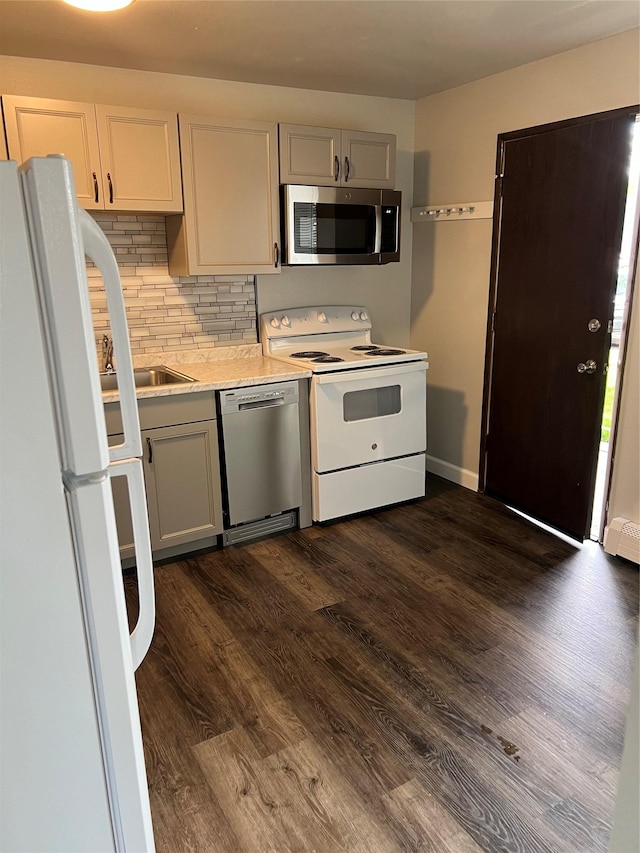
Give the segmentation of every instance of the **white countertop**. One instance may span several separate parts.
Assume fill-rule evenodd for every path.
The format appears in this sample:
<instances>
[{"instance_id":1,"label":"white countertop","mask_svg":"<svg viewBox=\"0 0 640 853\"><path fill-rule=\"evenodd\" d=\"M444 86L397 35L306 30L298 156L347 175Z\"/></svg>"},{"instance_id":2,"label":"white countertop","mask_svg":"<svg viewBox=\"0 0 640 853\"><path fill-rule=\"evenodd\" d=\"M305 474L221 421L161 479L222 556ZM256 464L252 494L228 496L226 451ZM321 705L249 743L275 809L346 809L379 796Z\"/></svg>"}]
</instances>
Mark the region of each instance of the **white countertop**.
<instances>
[{"instance_id":1,"label":"white countertop","mask_svg":"<svg viewBox=\"0 0 640 853\"><path fill-rule=\"evenodd\" d=\"M164 352L134 357L134 367L164 366L193 378L194 382L180 383L136 388L138 399L266 384L273 382L303 379L312 375L309 369L303 367L299 368L262 356L260 344L234 347L224 347L178 352ZM103 403L113 402L119 399L118 390L102 393Z\"/></svg>"}]
</instances>

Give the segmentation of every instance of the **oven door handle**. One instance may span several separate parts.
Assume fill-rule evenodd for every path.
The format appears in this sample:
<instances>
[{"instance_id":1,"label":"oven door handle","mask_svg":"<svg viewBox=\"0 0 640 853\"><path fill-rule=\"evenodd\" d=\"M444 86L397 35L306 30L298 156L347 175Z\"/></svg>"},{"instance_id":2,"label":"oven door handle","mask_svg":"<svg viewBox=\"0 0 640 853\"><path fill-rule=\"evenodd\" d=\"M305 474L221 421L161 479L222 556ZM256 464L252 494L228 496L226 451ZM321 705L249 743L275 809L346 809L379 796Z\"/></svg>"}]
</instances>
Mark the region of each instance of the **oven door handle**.
<instances>
[{"instance_id":1,"label":"oven door handle","mask_svg":"<svg viewBox=\"0 0 640 853\"><path fill-rule=\"evenodd\" d=\"M423 360L405 363L381 365L372 369L360 368L337 372L314 374L312 378L315 384L330 384L334 385L352 382L359 382L371 379L377 380L395 377L414 372L427 372L428 362Z\"/></svg>"}]
</instances>

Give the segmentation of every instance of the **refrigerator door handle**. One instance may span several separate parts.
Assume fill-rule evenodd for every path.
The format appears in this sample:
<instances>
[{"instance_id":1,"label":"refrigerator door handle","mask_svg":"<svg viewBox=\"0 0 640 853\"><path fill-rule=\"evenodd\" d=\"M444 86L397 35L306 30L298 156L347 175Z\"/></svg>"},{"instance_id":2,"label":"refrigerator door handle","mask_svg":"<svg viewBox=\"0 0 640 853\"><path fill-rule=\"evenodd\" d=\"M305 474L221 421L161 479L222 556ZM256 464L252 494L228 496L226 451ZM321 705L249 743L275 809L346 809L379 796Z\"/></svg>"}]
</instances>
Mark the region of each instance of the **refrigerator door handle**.
<instances>
[{"instance_id":1,"label":"refrigerator door handle","mask_svg":"<svg viewBox=\"0 0 640 853\"><path fill-rule=\"evenodd\" d=\"M117 377L124 438L123 443L109 448L110 462L142 456L142 447L138 411L124 298L117 263L109 242L100 228L87 212L78 208L78 213L85 253L96 265L101 273L106 295L117 369Z\"/></svg>"},{"instance_id":2,"label":"refrigerator door handle","mask_svg":"<svg viewBox=\"0 0 640 853\"><path fill-rule=\"evenodd\" d=\"M139 599L138 619L130 638L131 651L134 669L138 668L149 648L155 627L155 604L153 568L142 463L140 459L130 459L112 463L108 470L111 477L126 476L129 494L134 543Z\"/></svg>"}]
</instances>

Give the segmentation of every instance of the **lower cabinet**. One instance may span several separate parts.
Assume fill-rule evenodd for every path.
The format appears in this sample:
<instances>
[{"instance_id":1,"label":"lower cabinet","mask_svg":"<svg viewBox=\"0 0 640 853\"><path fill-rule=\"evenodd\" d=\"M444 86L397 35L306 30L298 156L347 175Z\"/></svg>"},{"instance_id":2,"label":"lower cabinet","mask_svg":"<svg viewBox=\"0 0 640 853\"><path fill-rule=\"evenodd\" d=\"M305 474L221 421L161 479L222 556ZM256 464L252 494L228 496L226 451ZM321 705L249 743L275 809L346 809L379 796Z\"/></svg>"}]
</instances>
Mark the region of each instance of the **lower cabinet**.
<instances>
[{"instance_id":1,"label":"lower cabinet","mask_svg":"<svg viewBox=\"0 0 640 853\"><path fill-rule=\"evenodd\" d=\"M222 532L222 509L217 429L213 394L192 394L139 400L145 483L152 551L155 559L172 556L214 543L217 535ZM133 539L126 480L118 476L112 480L112 485L121 559L126 560L134 556ZM118 403L105 406L110 445L122 442Z\"/></svg>"},{"instance_id":2,"label":"lower cabinet","mask_svg":"<svg viewBox=\"0 0 640 853\"><path fill-rule=\"evenodd\" d=\"M216 420L142 431L146 489L152 547L153 551L177 545L189 544L222 532L222 520L220 495L220 479Z\"/></svg>"}]
</instances>

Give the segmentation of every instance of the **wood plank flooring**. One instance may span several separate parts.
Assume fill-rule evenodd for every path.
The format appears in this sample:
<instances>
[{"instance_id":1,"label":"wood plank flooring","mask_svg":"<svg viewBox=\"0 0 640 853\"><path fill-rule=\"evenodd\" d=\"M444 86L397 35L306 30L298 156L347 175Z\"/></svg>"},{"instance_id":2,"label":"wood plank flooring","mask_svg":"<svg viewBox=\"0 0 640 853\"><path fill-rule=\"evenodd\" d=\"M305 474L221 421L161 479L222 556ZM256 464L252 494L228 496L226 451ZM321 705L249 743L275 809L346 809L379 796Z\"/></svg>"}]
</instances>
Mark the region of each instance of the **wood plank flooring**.
<instances>
[{"instance_id":1,"label":"wood plank flooring","mask_svg":"<svg viewBox=\"0 0 640 853\"><path fill-rule=\"evenodd\" d=\"M607 555L592 542L579 549L539 529L490 499L430 476L426 499L360 517L226 549L156 568L157 627L150 653L136 673L155 834L158 853L204 852L240 853L432 851L436 853L605 851L610 830L638 623L638 567ZM136 613L135 577L125 582L131 619Z\"/></svg>"}]
</instances>

